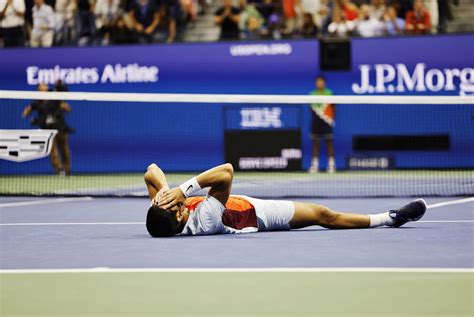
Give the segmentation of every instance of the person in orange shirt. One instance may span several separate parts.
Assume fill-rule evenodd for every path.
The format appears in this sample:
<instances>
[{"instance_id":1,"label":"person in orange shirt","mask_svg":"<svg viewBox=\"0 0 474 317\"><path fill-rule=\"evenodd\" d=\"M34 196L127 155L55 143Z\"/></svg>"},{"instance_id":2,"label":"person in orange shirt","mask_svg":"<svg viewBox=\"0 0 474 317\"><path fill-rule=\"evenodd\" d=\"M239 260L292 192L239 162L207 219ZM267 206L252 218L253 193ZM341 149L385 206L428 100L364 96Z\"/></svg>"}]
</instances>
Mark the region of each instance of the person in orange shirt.
<instances>
[{"instance_id":1,"label":"person in orange shirt","mask_svg":"<svg viewBox=\"0 0 474 317\"><path fill-rule=\"evenodd\" d=\"M299 25L300 16L303 11L300 0L283 0L283 14L285 18L285 26L284 35L290 35L299 30Z\"/></svg>"},{"instance_id":2,"label":"person in orange shirt","mask_svg":"<svg viewBox=\"0 0 474 317\"><path fill-rule=\"evenodd\" d=\"M431 21L430 16L428 12L425 8L422 0L414 0L413 10L406 13L406 32L409 34L429 34L431 27Z\"/></svg>"},{"instance_id":3,"label":"person in orange shirt","mask_svg":"<svg viewBox=\"0 0 474 317\"><path fill-rule=\"evenodd\" d=\"M247 233L261 231L271 231L296 229L317 225L333 229L371 228L385 225L395 227L399 227L409 221L419 220L424 214L427 208L424 200L418 199L411 202L399 209L377 214L360 214L336 212L324 206L310 203L295 202L287 200L268 200L258 199L246 196L230 195L234 171L232 165L227 163L207 170L183 183L177 187L170 189L164 173L156 164L152 164L148 167L144 177L151 203L146 220L146 227L151 237L170 237L176 235L206 235L228 233ZM210 188L206 196L193 196L208 187Z\"/></svg>"}]
</instances>

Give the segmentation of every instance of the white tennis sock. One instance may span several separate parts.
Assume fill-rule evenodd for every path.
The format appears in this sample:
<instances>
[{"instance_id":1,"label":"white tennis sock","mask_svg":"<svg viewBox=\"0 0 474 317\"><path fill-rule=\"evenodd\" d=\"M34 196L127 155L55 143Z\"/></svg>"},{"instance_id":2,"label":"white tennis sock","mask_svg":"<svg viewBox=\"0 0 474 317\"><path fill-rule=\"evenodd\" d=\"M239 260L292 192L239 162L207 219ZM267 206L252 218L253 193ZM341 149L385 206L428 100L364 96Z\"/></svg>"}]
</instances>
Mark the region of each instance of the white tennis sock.
<instances>
[{"instance_id":1,"label":"white tennis sock","mask_svg":"<svg viewBox=\"0 0 474 317\"><path fill-rule=\"evenodd\" d=\"M369 214L370 220L370 227L372 227L385 226L383 225L389 226L393 225L395 221L394 219L390 217L389 212L384 212L386 213L373 214Z\"/></svg>"},{"instance_id":2,"label":"white tennis sock","mask_svg":"<svg viewBox=\"0 0 474 317\"><path fill-rule=\"evenodd\" d=\"M319 162L318 158L313 158L312 163L312 165L311 166L315 168L318 168L319 166Z\"/></svg>"}]
</instances>

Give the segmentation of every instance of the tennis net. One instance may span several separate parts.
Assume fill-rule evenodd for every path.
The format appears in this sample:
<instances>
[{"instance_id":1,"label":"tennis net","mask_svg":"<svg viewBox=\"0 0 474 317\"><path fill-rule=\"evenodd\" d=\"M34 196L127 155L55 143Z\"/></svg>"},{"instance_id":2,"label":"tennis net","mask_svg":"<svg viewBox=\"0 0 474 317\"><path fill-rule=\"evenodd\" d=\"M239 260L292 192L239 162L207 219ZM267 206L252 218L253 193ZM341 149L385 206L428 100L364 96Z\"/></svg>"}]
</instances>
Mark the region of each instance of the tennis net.
<instances>
[{"instance_id":1,"label":"tennis net","mask_svg":"<svg viewBox=\"0 0 474 317\"><path fill-rule=\"evenodd\" d=\"M261 197L378 197L401 196L461 196L474 194L474 126L474 96L294 96L272 95L205 95L0 91L0 195L147 196L142 176L149 164L155 162L165 171L170 185L174 186L203 170L230 161L236 170L232 193ZM314 166L313 146L319 142L318 172ZM332 146L335 166L331 165ZM24 112L29 105L31 111ZM326 129L319 130L326 123Z\"/></svg>"}]
</instances>

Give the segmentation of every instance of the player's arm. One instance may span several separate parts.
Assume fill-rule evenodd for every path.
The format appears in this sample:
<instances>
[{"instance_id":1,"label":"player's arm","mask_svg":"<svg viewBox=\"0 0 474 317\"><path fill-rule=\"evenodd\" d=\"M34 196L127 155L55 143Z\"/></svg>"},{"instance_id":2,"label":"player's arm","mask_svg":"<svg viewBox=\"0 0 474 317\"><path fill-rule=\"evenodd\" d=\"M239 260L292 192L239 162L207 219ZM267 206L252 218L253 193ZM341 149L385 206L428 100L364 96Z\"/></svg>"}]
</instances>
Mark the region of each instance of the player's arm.
<instances>
[{"instance_id":1,"label":"player's arm","mask_svg":"<svg viewBox=\"0 0 474 317\"><path fill-rule=\"evenodd\" d=\"M210 187L208 195L215 198L224 205L225 205L230 194L233 176L234 172L231 164L227 163L227 164L220 165L210 169L187 181L178 187L172 189L164 193L159 205L161 208L168 209L180 204L184 203L185 199L203 188Z\"/></svg>"},{"instance_id":2,"label":"player's arm","mask_svg":"<svg viewBox=\"0 0 474 317\"><path fill-rule=\"evenodd\" d=\"M149 195L150 201L151 199L154 204L159 202L158 201L163 192L169 190L169 188L166 177L163 171L154 163L149 165L145 174L144 173L144 178L147 188Z\"/></svg>"}]
</instances>

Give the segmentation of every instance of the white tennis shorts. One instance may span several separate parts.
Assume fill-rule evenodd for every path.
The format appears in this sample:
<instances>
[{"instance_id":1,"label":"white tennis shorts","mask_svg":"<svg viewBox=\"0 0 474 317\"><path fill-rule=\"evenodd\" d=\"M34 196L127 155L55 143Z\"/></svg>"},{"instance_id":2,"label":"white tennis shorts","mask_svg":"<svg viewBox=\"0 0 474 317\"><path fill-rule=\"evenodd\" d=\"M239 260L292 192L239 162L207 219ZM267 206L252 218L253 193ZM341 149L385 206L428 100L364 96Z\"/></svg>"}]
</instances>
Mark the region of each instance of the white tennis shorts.
<instances>
[{"instance_id":1,"label":"white tennis shorts","mask_svg":"<svg viewBox=\"0 0 474 317\"><path fill-rule=\"evenodd\" d=\"M246 198L255 208L258 221L258 231L269 231L290 230L290 221L293 217L295 212L295 206L292 201L280 200L268 200L252 198L247 196Z\"/></svg>"}]
</instances>

